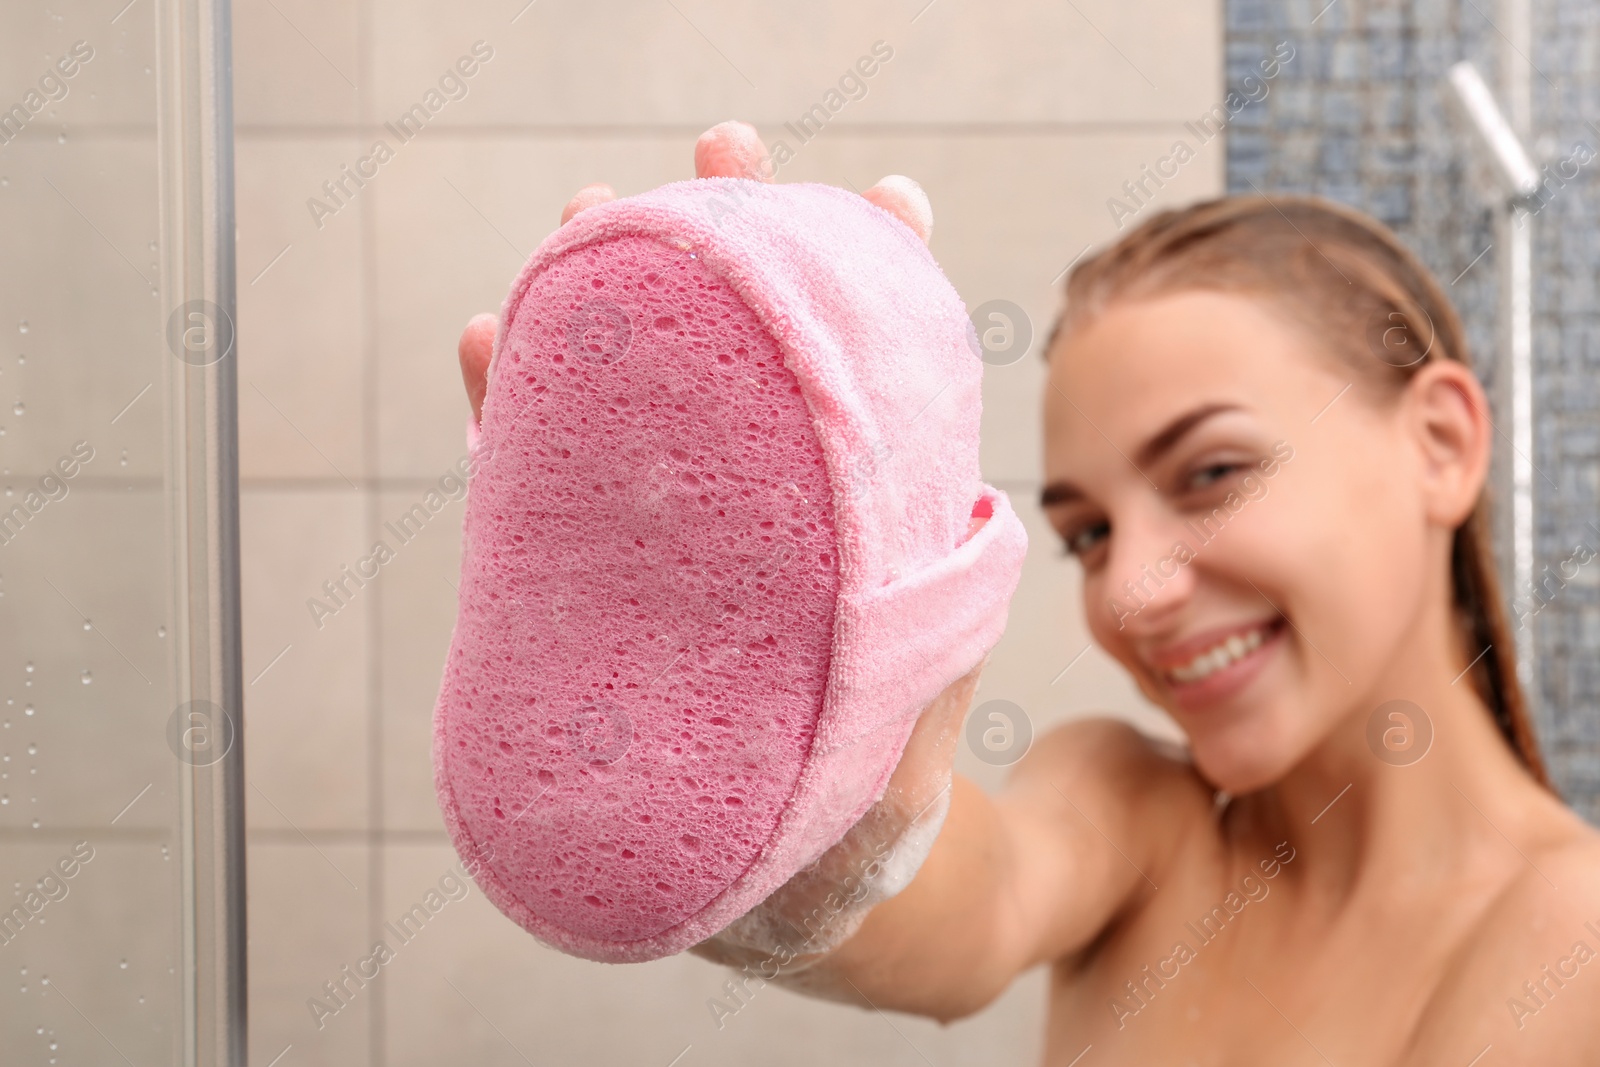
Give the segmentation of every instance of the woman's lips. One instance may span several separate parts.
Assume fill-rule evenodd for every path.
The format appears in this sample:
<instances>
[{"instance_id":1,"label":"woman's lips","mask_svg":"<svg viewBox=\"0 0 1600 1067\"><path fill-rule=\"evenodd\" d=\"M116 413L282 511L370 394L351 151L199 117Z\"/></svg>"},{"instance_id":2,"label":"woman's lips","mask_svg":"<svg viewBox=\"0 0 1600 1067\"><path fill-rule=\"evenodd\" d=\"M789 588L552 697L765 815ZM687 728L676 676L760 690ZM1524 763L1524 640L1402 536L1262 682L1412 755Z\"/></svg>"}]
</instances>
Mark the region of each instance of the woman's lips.
<instances>
[{"instance_id":1,"label":"woman's lips","mask_svg":"<svg viewBox=\"0 0 1600 1067\"><path fill-rule=\"evenodd\" d=\"M1256 677L1280 642L1287 623L1282 616L1206 635L1199 641L1186 641L1175 650L1164 650L1153 669L1178 704L1186 710L1194 710L1219 702L1237 693Z\"/></svg>"}]
</instances>

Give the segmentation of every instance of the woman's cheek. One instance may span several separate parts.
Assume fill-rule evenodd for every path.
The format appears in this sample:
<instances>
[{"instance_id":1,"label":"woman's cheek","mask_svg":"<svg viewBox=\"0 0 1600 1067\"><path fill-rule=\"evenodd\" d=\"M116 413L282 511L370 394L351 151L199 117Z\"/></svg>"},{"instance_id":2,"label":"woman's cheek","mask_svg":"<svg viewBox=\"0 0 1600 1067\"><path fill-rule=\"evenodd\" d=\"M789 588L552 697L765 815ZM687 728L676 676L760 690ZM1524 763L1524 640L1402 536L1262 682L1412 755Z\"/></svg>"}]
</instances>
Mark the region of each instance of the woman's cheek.
<instances>
[{"instance_id":1,"label":"woman's cheek","mask_svg":"<svg viewBox=\"0 0 1600 1067\"><path fill-rule=\"evenodd\" d=\"M1131 649L1126 628L1119 628L1118 619L1122 618L1125 626L1127 614L1126 606L1118 607L1109 582L1105 580L1102 572L1085 573L1083 588L1083 606L1091 640L1127 668L1132 669Z\"/></svg>"}]
</instances>

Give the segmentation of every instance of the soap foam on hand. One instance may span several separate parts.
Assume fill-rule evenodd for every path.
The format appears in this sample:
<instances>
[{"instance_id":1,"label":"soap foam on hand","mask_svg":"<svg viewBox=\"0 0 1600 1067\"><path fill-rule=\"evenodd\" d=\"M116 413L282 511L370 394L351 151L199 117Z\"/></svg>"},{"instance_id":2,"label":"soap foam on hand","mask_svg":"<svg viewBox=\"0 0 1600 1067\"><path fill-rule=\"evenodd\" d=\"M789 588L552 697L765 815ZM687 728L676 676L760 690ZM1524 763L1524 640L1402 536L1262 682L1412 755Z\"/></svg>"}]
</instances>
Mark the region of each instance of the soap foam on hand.
<instances>
[{"instance_id":1,"label":"soap foam on hand","mask_svg":"<svg viewBox=\"0 0 1600 1067\"><path fill-rule=\"evenodd\" d=\"M584 209L543 242L519 275L500 313L479 437L486 459L469 489L457 620L434 719L434 778L446 824L460 854L486 857L475 877L493 904L541 940L573 955L613 962L648 960L681 951L734 922L838 841L881 795L922 707L981 660L1001 634L1027 541L1005 494L982 484L977 462L981 364L964 306L915 232L866 198L828 186L704 177ZM991 515L969 538L971 518ZM708 211L714 197L736 209Z\"/></svg>"}]
</instances>

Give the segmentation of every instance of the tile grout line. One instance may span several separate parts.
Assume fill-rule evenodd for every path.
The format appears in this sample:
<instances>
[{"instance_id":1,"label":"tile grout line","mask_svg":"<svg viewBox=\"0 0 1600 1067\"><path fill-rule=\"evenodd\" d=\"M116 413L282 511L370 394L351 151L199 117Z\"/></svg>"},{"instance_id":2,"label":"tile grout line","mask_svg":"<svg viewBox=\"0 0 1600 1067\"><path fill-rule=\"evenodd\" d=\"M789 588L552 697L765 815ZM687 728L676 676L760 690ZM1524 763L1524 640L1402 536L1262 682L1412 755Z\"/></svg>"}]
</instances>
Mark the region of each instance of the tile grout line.
<instances>
[{"instance_id":1,"label":"tile grout line","mask_svg":"<svg viewBox=\"0 0 1600 1067\"><path fill-rule=\"evenodd\" d=\"M381 620L384 600L383 586L375 582L365 608L368 731L367 924L371 938L380 939L384 899L383 875L385 851L380 832L384 826ZM363 328L361 377L363 425L362 429L363 475L374 477L378 471L378 361L377 342L376 201L369 197L357 205L361 263L359 271ZM358 3L357 102L359 126L371 126L374 4L369 0ZM368 1065L382 1067L387 1064L386 1035L387 1003L385 983L373 983L368 1022ZM374 533L381 522L380 493L365 481L362 496L365 527Z\"/></svg>"},{"instance_id":2,"label":"tile grout line","mask_svg":"<svg viewBox=\"0 0 1600 1067\"><path fill-rule=\"evenodd\" d=\"M882 137L971 138L1181 134L1192 116L1100 120L1080 119L1054 119L983 122L952 120L829 123L828 128L848 137L869 141ZM429 127L460 140L492 140L503 139L595 141L611 139L676 141L706 129L705 122L648 121L605 124L584 123L492 122L460 122ZM245 140L274 140L305 135L318 138L382 136L384 124L364 120L357 123L242 123L237 131ZM759 129L778 129L793 116L769 116L748 120ZM107 125L104 132L121 132Z\"/></svg>"},{"instance_id":3,"label":"tile grout line","mask_svg":"<svg viewBox=\"0 0 1600 1067\"><path fill-rule=\"evenodd\" d=\"M884 136L949 138L1092 136L1181 133L1190 116L1101 120L1071 118L988 122L950 120L831 123L829 128L849 138L872 140ZM577 141L663 139L676 141L703 131L706 124L668 120L612 123L464 122L436 126L439 135L459 140L492 140L506 138L541 141L562 140ZM243 122L236 125L235 134L238 141L257 142L290 139L362 139L383 134L383 124L363 119L357 122ZM88 123L77 126L78 138L107 139L154 136L154 127L127 123ZM790 116L767 116L751 121L760 129L777 128ZM34 134L29 128L19 139L43 141L47 131Z\"/></svg>"},{"instance_id":4,"label":"tile grout line","mask_svg":"<svg viewBox=\"0 0 1600 1067\"><path fill-rule=\"evenodd\" d=\"M274 826L249 826L246 831L246 843L248 847L298 845L308 842L331 847L359 847L375 843L383 847L422 847L453 846L448 834L443 828L422 830L409 829L381 830L304 827L296 831ZM0 844L39 842L70 844L82 838L97 835L112 844L140 845L171 840L170 827L129 825L115 827L97 823L68 823L55 825L49 829L34 830L16 826L0 826Z\"/></svg>"}]
</instances>

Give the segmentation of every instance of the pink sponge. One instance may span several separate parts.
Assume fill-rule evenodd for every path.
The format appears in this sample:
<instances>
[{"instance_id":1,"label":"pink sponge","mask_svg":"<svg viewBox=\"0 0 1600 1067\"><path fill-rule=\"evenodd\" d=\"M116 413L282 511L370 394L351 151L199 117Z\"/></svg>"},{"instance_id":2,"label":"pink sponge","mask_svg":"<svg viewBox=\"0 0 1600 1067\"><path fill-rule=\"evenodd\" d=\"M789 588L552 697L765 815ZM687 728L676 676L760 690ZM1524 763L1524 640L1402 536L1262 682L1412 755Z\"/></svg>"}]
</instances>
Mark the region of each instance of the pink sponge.
<instances>
[{"instance_id":1,"label":"pink sponge","mask_svg":"<svg viewBox=\"0 0 1600 1067\"><path fill-rule=\"evenodd\" d=\"M477 859L476 879L498 908L543 941L574 955L614 962L652 959L686 949L741 916L833 844L882 793L921 708L979 662L1000 636L1027 542L1006 495L981 483L978 464L981 360L964 306L921 241L899 220L855 194L827 186L706 177L586 209L546 239L524 267L501 310L478 444L482 460L467 502L458 617L435 715L433 761L438 798L455 848ZM973 537L965 536L972 514L991 516Z\"/></svg>"}]
</instances>

